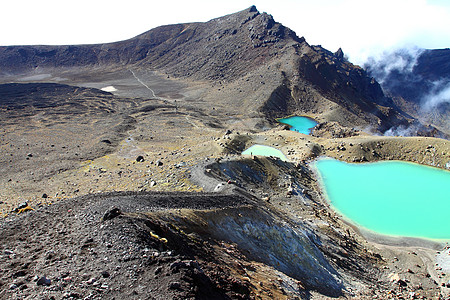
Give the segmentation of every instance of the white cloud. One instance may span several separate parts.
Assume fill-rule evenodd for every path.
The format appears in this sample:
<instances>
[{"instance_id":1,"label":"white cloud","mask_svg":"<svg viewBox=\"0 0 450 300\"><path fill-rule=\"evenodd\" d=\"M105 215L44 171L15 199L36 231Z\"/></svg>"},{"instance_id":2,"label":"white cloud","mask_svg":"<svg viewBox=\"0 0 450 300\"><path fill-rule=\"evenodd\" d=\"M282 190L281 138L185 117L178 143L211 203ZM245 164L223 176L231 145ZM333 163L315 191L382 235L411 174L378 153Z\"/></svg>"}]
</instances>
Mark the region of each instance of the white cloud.
<instances>
[{"instance_id":1,"label":"white cloud","mask_svg":"<svg viewBox=\"0 0 450 300\"><path fill-rule=\"evenodd\" d=\"M414 45L425 48L443 48L450 47L450 2L443 6L432 5L424 0L379 0L375 1L361 0L342 0L338 1L313 1L305 8L314 13L308 13L302 10L302 1L295 2L296 9L280 12L280 16L300 35L304 35L308 42L312 44L320 44L331 51L336 51L340 46L349 55L352 61L362 64L370 56L380 53L388 49Z\"/></svg>"}]
</instances>

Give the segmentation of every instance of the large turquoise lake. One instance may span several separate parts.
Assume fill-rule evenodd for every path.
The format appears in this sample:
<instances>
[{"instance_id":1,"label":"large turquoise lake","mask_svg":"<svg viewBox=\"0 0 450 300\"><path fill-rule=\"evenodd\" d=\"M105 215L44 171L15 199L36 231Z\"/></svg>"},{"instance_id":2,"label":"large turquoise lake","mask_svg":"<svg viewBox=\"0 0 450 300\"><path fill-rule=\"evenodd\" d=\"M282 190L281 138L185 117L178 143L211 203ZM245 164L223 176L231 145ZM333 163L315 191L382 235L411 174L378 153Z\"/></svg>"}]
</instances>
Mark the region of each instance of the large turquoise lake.
<instances>
[{"instance_id":1,"label":"large turquoise lake","mask_svg":"<svg viewBox=\"0 0 450 300\"><path fill-rule=\"evenodd\" d=\"M308 135L311 133L312 128L316 126L318 123L312 119L307 117L301 116L292 116L292 117L277 119L278 122L291 126L290 130L302 133Z\"/></svg>"},{"instance_id":2,"label":"large turquoise lake","mask_svg":"<svg viewBox=\"0 0 450 300\"><path fill-rule=\"evenodd\" d=\"M448 171L407 162L393 161L359 164L351 164L332 159L320 159L313 164L319 174L319 181L332 207L350 222L375 232L393 236L417 237L431 239L450 240L450 172Z\"/></svg>"}]
</instances>

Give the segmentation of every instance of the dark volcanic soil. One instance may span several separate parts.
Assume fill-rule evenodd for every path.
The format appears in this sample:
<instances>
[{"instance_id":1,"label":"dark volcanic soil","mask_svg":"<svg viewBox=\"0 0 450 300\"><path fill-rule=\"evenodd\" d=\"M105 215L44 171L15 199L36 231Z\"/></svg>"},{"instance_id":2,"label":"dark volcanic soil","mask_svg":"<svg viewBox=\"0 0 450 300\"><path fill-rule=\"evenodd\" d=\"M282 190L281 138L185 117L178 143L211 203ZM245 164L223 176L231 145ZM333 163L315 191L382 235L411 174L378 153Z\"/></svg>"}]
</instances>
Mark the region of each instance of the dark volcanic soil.
<instances>
[{"instance_id":1,"label":"dark volcanic soil","mask_svg":"<svg viewBox=\"0 0 450 300\"><path fill-rule=\"evenodd\" d=\"M148 194L124 193L89 196L59 203L13 220L1 223L2 239L0 262L1 278L0 295L2 299L28 299L39 295L43 299L185 299L213 299L246 298L249 294L248 283L233 280L228 269L219 258L215 257L213 248L204 241L200 241L178 233L175 227L146 217L142 213L172 208L213 208L243 205L249 201L239 196L172 194Z\"/></svg>"}]
</instances>

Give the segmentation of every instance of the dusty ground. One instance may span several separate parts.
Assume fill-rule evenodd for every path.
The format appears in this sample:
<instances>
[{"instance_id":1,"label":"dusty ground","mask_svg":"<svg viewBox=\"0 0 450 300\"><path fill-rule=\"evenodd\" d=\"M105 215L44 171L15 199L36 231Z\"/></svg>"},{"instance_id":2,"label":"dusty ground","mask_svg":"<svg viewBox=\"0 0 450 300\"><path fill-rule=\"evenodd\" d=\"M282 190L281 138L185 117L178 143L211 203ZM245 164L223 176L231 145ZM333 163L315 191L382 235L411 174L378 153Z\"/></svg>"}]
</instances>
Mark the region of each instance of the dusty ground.
<instances>
[{"instance_id":1,"label":"dusty ground","mask_svg":"<svg viewBox=\"0 0 450 300\"><path fill-rule=\"evenodd\" d=\"M132 299L203 298L287 298L318 299L332 297L361 299L423 297L434 299L449 296L447 254L444 245L418 241L400 246L397 241L386 241L362 235L335 215L322 196L307 162L322 155L353 162L399 159L445 168L450 159L449 141L433 138L411 138L375 136L331 123L324 123L313 137L271 126L269 122L218 101L217 108L200 100L210 87L205 83L190 84L156 74L123 71L127 79L120 82L107 78L79 78L73 82L83 86L100 88L112 85L119 89L114 95L93 89L74 89L64 86L39 86L40 103L30 103L29 92L13 96L29 105L10 111L6 102L1 105L0 198L2 240L0 252L1 297L8 299L33 299L41 296L47 299L73 299L128 298ZM260 158L241 157L239 153L253 144L263 144L279 148L287 155L289 162ZM122 212L115 217L101 221L113 205ZM310 114L321 121L322 115Z\"/></svg>"}]
</instances>

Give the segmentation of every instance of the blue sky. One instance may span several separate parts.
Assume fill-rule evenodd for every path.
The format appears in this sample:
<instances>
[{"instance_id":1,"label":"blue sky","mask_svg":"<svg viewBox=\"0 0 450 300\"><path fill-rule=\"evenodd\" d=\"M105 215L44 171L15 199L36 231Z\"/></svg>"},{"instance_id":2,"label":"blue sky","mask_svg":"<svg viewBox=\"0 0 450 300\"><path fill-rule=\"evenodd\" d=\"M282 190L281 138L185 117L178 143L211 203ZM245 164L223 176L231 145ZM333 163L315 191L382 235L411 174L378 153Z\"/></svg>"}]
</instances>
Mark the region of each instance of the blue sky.
<instances>
[{"instance_id":1,"label":"blue sky","mask_svg":"<svg viewBox=\"0 0 450 300\"><path fill-rule=\"evenodd\" d=\"M406 46L417 46L425 48L450 48L450 1L446 0L314 0L255 0L251 1L243 0L213 1L198 0L184 1L124 0L118 1L88 0L24 0L20 1L2 0L0 4L0 25L2 29L0 36L0 45L51 44L78 44L111 42L130 38L160 25L207 20L244 9L254 4L259 10L273 15L275 20L291 28L300 36L304 36L309 44L320 44L331 51L335 51L341 46L352 62L361 63L369 56L376 55L386 50Z\"/></svg>"}]
</instances>

